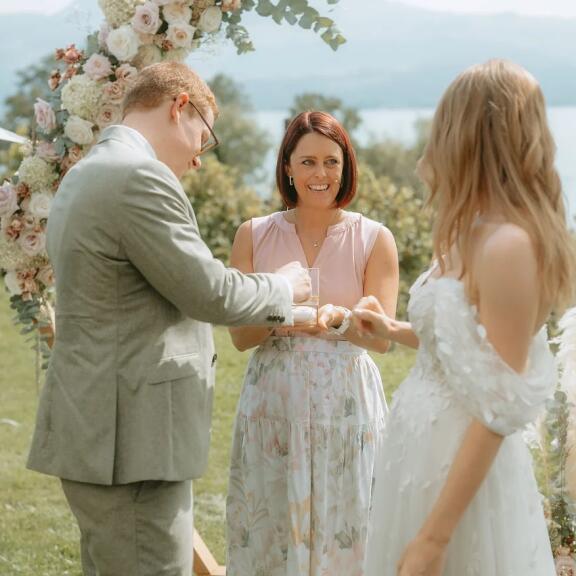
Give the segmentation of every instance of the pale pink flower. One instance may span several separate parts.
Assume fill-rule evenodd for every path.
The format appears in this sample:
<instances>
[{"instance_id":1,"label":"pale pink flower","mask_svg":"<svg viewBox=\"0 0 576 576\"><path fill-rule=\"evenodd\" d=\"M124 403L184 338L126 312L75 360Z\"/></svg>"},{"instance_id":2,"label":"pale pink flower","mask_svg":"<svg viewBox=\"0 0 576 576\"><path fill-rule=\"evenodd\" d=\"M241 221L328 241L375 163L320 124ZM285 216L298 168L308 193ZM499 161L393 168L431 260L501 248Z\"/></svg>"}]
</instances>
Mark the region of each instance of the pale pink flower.
<instances>
[{"instance_id":1,"label":"pale pink flower","mask_svg":"<svg viewBox=\"0 0 576 576\"><path fill-rule=\"evenodd\" d=\"M138 73L138 71L135 67L125 63L120 66L116 69L115 74L117 79L125 81L129 83L135 80Z\"/></svg>"},{"instance_id":2,"label":"pale pink flower","mask_svg":"<svg viewBox=\"0 0 576 576\"><path fill-rule=\"evenodd\" d=\"M50 162L54 162L58 160L60 156L57 152L55 147L53 143L44 141L41 141L36 148L36 154L41 158Z\"/></svg>"},{"instance_id":3,"label":"pale pink flower","mask_svg":"<svg viewBox=\"0 0 576 576\"><path fill-rule=\"evenodd\" d=\"M116 81L114 82L109 82L103 86L103 91L104 99L109 103L120 104L124 97L126 90L127 86L126 82Z\"/></svg>"},{"instance_id":4,"label":"pale pink flower","mask_svg":"<svg viewBox=\"0 0 576 576\"><path fill-rule=\"evenodd\" d=\"M12 215L12 217L4 218L2 220L2 232L6 238L13 241L18 239L21 233L24 228L24 223L21 217Z\"/></svg>"},{"instance_id":5,"label":"pale pink flower","mask_svg":"<svg viewBox=\"0 0 576 576\"><path fill-rule=\"evenodd\" d=\"M190 48L196 28L183 22L176 22L169 25L166 38L174 47L181 48Z\"/></svg>"},{"instance_id":6,"label":"pale pink flower","mask_svg":"<svg viewBox=\"0 0 576 576\"><path fill-rule=\"evenodd\" d=\"M189 23L192 17L192 11L190 7L185 4L181 3L172 3L163 7L162 12L165 21L170 24L174 23L179 22Z\"/></svg>"},{"instance_id":7,"label":"pale pink flower","mask_svg":"<svg viewBox=\"0 0 576 576\"><path fill-rule=\"evenodd\" d=\"M38 98L34 106L35 121L42 132L47 133L51 132L56 126L56 117L51 105L42 99Z\"/></svg>"},{"instance_id":8,"label":"pale pink flower","mask_svg":"<svg viewBox=\"0 0 576 576\"><path fill-rule=\"evenodd\" d=\"M112 65L109 59L103 55L95 53L88 59L84 65L84 72L93 80L100 80L112 75Z\"/></svg>"},{"instance_id":9,"label":"pale pink flower","mask_svg":"<svg viewBox=\"0 0 576 576\"><path fill-rule=\"evenodd\" d=\"M20 235L19 240L20 247L25 254L32 257L40 254L45 251L46 239L45 233L34 231L26 231Z\"/></svg>"},{"instance_id":10,"label":"pale pink flower","mask_svg":"<svg viewBox=\"0 0 576 576\"><path fill-rule=\"evenodd\" d=\"M221 9L223 12L232 11L236 11L240 9L241 5L241 0L223 0L221 5Z\"/></svg>"},{"instance_id":11,"label":"pale pink flower","mask_svg":"<svg viewBox=\"0 0 576 576\"><path fill-rule=\"evenodd\" d=\"M116 105L110 104L105 104L100 107L98 114L96 118L96 123L100 129L104 129L107 126L120 123L122 119L121 107Z\"/></svg>"},{"instance_id":12,"label":"pale pink flower","mask_svg":"<svg viewBox=\"0 0 576 576\"><path fill-rule=\"evenodd\" d=\"M158 5L150 1L137 7L131 22L133 29L138 32L144 34L155 34L161 24L161 22Z\"/></svg>"},{"instance_id":13,"label":"pale pink flower","mask_svg":"<svg viewBox=\"0 0 576 576\"><path fill-rule=\"evenodd\" d=\"M18 210L18 197L16 189L13 185L8 182L4 182L0 188L0 217L5 217L10 216Z\"/></svg>"}]
</instances>

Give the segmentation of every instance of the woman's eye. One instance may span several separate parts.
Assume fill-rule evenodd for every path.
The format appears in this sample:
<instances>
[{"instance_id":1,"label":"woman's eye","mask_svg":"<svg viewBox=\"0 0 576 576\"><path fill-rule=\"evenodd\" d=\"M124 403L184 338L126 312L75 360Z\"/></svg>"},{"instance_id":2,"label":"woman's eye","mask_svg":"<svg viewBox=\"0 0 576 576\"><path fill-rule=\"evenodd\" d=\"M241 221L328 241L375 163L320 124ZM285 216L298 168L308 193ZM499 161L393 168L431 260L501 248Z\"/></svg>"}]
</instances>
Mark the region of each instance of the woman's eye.
<instances>
[{"instance_id":1,"label":"woman's eye","mask_svg":"<svg viewBox=\"0 0 576 576\"><path fill-rule=\"evenodd\" d=\"M327 161L327 165L331 167L334 167L339 165L340 164L338 160L336 159L331 159Z\"/></svg>"},{"instance_id":2,"label":"woman's eye","mask_svg":"<svg viewBox=\"0 0 576 576\"><path fill-rule=\"evenodd\" d=\"M304 165L309 166L313 165L313 161L308 159L302 162Z\"/></svg>"}]
</instances>

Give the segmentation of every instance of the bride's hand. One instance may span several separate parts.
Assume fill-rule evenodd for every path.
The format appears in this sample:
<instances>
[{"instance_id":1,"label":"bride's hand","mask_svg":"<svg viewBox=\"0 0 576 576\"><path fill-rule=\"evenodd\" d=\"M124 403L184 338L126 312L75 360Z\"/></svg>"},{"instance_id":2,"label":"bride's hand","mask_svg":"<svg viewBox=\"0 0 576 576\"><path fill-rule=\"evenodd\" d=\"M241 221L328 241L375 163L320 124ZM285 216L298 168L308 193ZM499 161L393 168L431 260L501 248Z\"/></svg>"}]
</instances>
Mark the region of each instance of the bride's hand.
<instances>
[{"instance_id":1,"label":"bride's hand","mask_svg":"<svg viewBox=\"0 0 576 576\"><path fill-rule=\"evenodd\" d=\"M347 310L343 307L330 304L326 304L319 309L318 314L318 326L321 331L325 331L332 327L339 327L343 321Z\"/></svg>"},{"instance_id":2,"label":"bride's hand","mask_svg":"<svg viewBox=\"0 0 576 576\"><path fill-rule=\"evenodd\" d=\"M446 554L446 546L431 539L420 536L417 536L414 540L409 543L403 554L398 566L397 576L442 576Z\"/></svg>"},{"instance_id":3,"label":"bride's hand","mask_svg":"<svg viewBox=\"0 0 576 576\"><path fill-rule=\"evenodd\" d=\"M378 299L373 296L366 296L360 300L353 310L353 319L358 332L363 335L374 336L385 339L389 339L390 333L390 323L391 319L387 316Z\"/></svg>"}]
</instances>

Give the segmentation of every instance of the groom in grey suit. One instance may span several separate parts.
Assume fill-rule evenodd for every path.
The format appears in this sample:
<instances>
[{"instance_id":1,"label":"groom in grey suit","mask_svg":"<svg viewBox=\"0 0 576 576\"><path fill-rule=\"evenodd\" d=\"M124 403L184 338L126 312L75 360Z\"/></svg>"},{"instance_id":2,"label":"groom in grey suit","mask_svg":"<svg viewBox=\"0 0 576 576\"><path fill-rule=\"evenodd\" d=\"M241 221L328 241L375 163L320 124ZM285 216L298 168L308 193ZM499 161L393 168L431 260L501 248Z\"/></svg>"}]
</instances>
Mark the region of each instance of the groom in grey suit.
<instances>
[{"instance_id":1,"label":"groom in grey suit","mask_svg":"<svg viewBox=\"0 0 576 576\"><path fill-rule=\"evenodd\" d=\"M178 179L190 168L200 168L200 154L213 145L212 125L217 114L215 99L206 84L184 64L164 63L144 68L125 97L123 124L107 128L89 154L66 174L55 197L47 231L48 250L55 270L57 299L55 343L38 411L37 423L27 466L32 469L61 478L64 492L80 527L82 560L85 576L190 576L192 569L192 504L190 480L201 476L207 463L216 354L214 350L210 323L274 325L291 323L291 303L306 298L311 285L304 269L293 263L273 274L242 274L214 259L199 234L195 215Z\"/></svg>"}]
</instances>

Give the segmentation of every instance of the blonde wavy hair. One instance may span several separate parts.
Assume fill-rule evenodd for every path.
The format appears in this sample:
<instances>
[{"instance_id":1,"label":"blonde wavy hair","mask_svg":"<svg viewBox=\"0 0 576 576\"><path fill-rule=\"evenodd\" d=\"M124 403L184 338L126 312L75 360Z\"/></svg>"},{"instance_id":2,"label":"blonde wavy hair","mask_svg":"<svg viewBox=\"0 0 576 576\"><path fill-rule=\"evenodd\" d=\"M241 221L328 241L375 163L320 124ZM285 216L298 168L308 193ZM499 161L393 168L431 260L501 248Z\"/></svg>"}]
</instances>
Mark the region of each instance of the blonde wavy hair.
<instances>
[{"instance_id":1,"label":"blonde wavy hair","mask_svg":"<svg viewBox=\"0 0 576 576\"><path fill-rule=\"evenodd\" d=\"M462 273L469 293L475 298L472 288L475 284L471 267L473 227L478 215L497 206L506 220L520 226L530 235L536 251L539 275L542 280L541 300L559 311L573 302L576 280L574 243L567 226L561 183L554 165L556 147L547 122L545 101L537 80L521 67L508 61L492 60L467 69L454 80L443 96L436 110L429 140L419 164L418 173L430 191L429 203L437 211L433 232L434 253L444 273L446 267L445 256L453 248L457 249L462 261Z\"/></svg>"}]
</instances>

